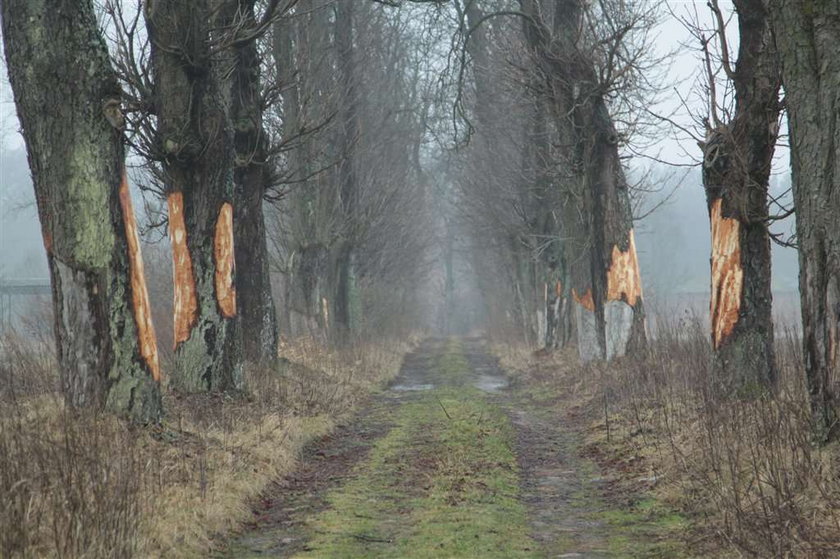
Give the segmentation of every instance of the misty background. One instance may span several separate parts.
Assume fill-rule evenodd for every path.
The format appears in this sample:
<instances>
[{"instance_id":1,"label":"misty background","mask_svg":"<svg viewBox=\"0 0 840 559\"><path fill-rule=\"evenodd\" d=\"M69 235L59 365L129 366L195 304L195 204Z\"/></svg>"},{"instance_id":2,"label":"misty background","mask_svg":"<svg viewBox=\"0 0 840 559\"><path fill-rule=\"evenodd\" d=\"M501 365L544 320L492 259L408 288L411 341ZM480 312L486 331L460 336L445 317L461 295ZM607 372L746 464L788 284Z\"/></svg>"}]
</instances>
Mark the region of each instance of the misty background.
<instances>
[{"instance_id":1,"label":"misty background","mask_svg":"<svg viewBox=\"0 0 840 559\"><path fill-rule=\"evenodd\" d=\"M688 315L705 318L708 310L710 282L710 235L708 214L699 165L700 149L683 128L699 133L697 118L705 110L700 81L701 59L689 33L674 17L666 15L657 32L656 47L663 54L670 53L672 62L666 73L666 90L652 110L680 125L663 127L661 132L643 142L643 147L627 159L628 177L634 177L647 191L638 202L636 235L647 308L651 314ZM28 164L4 64L0 61L0 226L0 282L48 278L46 258L41 236ZM794 326L799 322L798 263L796 249L773 244L773 270L774 314L780 323ZM778 148L770 183L770 194L784 203L791 203L789 159L783 134ZM672 13L694 17L702 24L712 26L704 1L670 2ZM168 252L158 231L143 240L156 244L143 252L148 262ZM771 231L783 238L789 238L794 229L793 217L773 224ZM12 318L29 312L33 298L19 297L12 301ZM135 207L139 213L144 210L140 192L134 189ZM721 6L731 14L731 3L723 2ZM461 290L462 299L474 296Z\"/></svg>"}]
</instances>

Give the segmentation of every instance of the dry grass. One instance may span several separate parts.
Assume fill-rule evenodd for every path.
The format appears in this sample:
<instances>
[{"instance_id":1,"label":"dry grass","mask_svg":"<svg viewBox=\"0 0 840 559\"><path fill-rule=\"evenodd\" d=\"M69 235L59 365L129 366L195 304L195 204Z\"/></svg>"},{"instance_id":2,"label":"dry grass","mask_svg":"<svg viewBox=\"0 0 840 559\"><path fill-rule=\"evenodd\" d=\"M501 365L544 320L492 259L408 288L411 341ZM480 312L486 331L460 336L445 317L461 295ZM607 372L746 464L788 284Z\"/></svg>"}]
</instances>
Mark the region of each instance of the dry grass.
<instances>
[{"instance_id":1,"label":"dry grass","mask_svg":"<svg viewBox=\"0 0 840 559\"><path fill-rule=\"evenodd\" d=\"M837 557L840 553L840 447L836 444L821 446L813 443L798 341L790 334L776 344L781 381L776 394L741 398L721 393L711 377L711 356L707 334L698 321L688 319L663 329L645 356L622 359L608 365L578 366L575 351L540 358L522 348L498 348L498 353L508 368L519 372L519 379L538 397L555 403L587 418L588 453L620 471L633 469L636 479L652 480L659 497L691 519L693 530L686 535L697 556L802 557Z\"/></svg>"},{"instance_id":2,"label":"dry grass","mask_svg":"<svg viewBox=\"0 0 840 559\"><path fill-rule=\"evenodd\" d=\"M300 448L309 440L329 431L336 421L349 414L369 392L397 373L406 345L396 344L327 351L305 340L283 348L280 368L248 370L249 398L233 399L218 395L180 397L166 393L167 418L161 426L152 428L135 427L109 416L78 412L65 408L55 391L55 368L43 349L7 336L0 351L6 358L0 373L0 533L0 556L111 557L205 557L217 539L238 526L249 514L249 504L271 480L294 467Z\"/></svg>"}]
</instances>

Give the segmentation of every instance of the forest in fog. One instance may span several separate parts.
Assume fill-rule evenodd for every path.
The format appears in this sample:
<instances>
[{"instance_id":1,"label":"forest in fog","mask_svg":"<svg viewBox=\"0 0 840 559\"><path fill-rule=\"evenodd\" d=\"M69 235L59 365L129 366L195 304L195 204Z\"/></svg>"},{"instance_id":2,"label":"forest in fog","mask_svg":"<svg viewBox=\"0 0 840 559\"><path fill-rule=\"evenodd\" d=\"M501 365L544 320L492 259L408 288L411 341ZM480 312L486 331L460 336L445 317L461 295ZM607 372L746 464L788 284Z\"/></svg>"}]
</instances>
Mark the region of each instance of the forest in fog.
<instances>
[{"instance_id":1,"label":"forest in fog","mask_svg":"<svg viewBox=\"0 0 840 559\"><path fill-rule=\"evenodd\" d=\"M835 0L112 0L0 0L4 56L0 94L0 369L0 431L0 499L16 503L0 526L21 525L48 493L52 473L85 466L50 463L50 448L75 448L70 431L136 429L183 458L184 433L201 433L203 453L247 432L272 466L252 488L232 490L236 502L251 499L292 466L260 445L277 444L292 456L388 386L436 386L436 382L388 382L415 373L410 355L434 355L436 376L479 369L485 352L530 390L548 381L558 400L578 398L612 443L611 406L648 442L646 432L673 450L673 480L692 480L712 493L707 533L752 556L829 556L836 550L840 414L840 5ZM111 538L130 543L116 552L83 530L91 523L52 504L53 537L39 524L0 541L0 554L90 556L155 555L174 539L125 519ZM185 544L206 551L239 520L224 510L219 525ZM25 455L46 463L40 484L19 484ZM29 438L38 423L68 426L46 446ZM200 466L181 465L186 480L198 476L202 502L208 485L206 456ZM26 409L47 395L55 400L37 422ZM284 425L281 442L260 438L273 422ZM101 494L92 480L73 499ZM125 479L146 479L133 461ZM559 389L586 384L583 395ZM668 505L691 517L677 498ZM222 480L227 466L208 467ZM105 517L113 501L94 508ZM686 460L692 451L710 462Z\"/></svg>"}]
</instances>

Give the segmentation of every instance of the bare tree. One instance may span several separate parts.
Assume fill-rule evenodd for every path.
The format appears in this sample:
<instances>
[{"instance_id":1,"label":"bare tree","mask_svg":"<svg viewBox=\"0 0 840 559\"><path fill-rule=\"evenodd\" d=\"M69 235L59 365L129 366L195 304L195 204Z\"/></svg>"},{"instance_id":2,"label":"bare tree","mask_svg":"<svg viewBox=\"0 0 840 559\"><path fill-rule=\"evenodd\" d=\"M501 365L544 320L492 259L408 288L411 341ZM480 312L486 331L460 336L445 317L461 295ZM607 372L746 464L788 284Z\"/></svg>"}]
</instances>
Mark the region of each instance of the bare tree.
<instances>
[{"instance_id":1,"label":"bare tree","mask_svg":"<svg viewBox=\"0 0 840 559\"><path fill-rule=\"evenodd\" d=\"M354 2L338 2L336 9L334 34L340 75L339 86L341 95L339 140L341 144L340 151L340 161L338 169L339 193L345 220L351 224L357 217L359 195L356 165L355 145L360 134L358 113L359 95L357 83L356 50L354 43ZM348 227L338 255L337 269L338 283L335 298L335 322L349 334L358 330L361 310L357 282L355 235L352 227Z\"/></svg>"},{"instance_id":2,"label":"bare tree","mask_svg":"<svg viewBox=\"0 0 840 559\"><path fill-rule=\"evenodd\" d=\"M271 289L268 248L263 210L263 200L272 182L270 139L264 128L264 107L266 103L261 76L261 60L257 39L269 18L280 15L291 8L289 1L275 13L268 9L258 21L255 8L256 0L230 0L229 4L233 66L231 89L230 114L234 131L235 166L234 171L235 196L234 213L234 238L236 261L236 291L238 308L242 324L244 358L255 363L273 359L277 352L278 329L275 305Z\"/></svg>"},{"instance_id":3,"label":"bare tree","mask_svg":"<svg viewBox=\"0 0 840 559\"><path fill-rule=\"evenodd\" d=\"M547 192L554 196L557 213L535 212L527 218L533 234L551 242L562 239L562 259L555 251L545 252L542 267L550 273L530 274L544 303L558 310L567 296L573 300L578 344L582 360L616 357L645 345L644 311L634 236L630 188L624 174L620 147L626 140L618 130L610 110L623 111L622 103L634 96L634 77L641 71L644 42L633 42L634 33L641 30L642 37L651 24L652 10L642 4L632 6L619 2L600 2L590 5L574 0L552 3L539 0L520 0L518 9L491 11L469 25L469 42L489 20L512 15L522 20L526 42L538 77L529 86L551 107L553 144L557 146L552 164L546 164L546 148L536 143L532 152L535 160L531 194L515 202L524 209L529 205L526 199L544 203ZM534 117L533 139L546 135L538 117ZM558 167L563 170L550 174L555 185L547 187L547 170ZM549 282L555 295L548 298ZM554 315L551 321L556 324L560 316Z\"/></svg>"},{"instance_id":4,"label":"bare tree","mask_svg":"<svg viewBox=\"0 0 840 559\"><path fill-rule=\"evenodd\" d=\"M210 0L190 1L149 2L144 9L150 43L154 82L153 106L157 121L154 142L161 161L169 211L168 218L173 257L176 365L172 382L184 391L231 390L242 387L242 344L234 278L234 151L233 132L225 100L226 86L222 54L227 47L228 34L213 32L214 3Z\"/></svg>"},{"instance_id":5,"label":"bare tree","mask_svg":"<svg viewBox=\"0 0 840 559\"><path fill-rule=\"evenodd\" d=\"M805 363L814 424L820 439L835 439L840 432L838 417L840 390L840 226L840 199L837 186L840 180L840 59L837 55L837 46L840 35L840 3L835 1L815 2L803 0L775 0L765 2L773 27L782 68L783 83L790 130L793 190L796 212L796 229L799 248L800 284Z\"/></svg>"},{"instance_id":6,"label":"bare tree","mask_svg":"<svg viewBox=\"0 0 840 559\"><path fill-rule=\"evenodd\" d=\"M11 82L27 148L52 283L58 363L66 402L79 407L104 407L143 422L157 421L161 414L160 371L136 222L126 175L120 87L98 28L92 1L63 1L51 3L10 0L2 2L2 21L5 52Z\"/></svg>"},{"instance_id":7,"label":"bare tree","mask_svg":"<svg viewBox=\"0 0 840 559\"><path fill-rule=\"evenodd\" d=\"M282 174L288 188L279 201L277 227L274 233L285 284L283 302L286 309L288 333L293 336L307 335L326 340L330 321L330 299L329 270L330 250L338 235L338 224L341 220L340 200L332 188L331 176L337 159L332 150L333 118L336 111L336 94L332 66L329 12L331 4L318 0L303 0L297 4L295 11L275 25L273 49L277 78L282 94L281 114L282 132L287 142L294 138L285 155Z\"/></svg>"},{"instance_id":8,"label":"bare tree","mask_svg":"<svg viewBox=\"0 0 840 559\"><path fill-rule=\"evenodd\" d=\"M700 34L705 56L711 110L705 121L707 139L701 145L703 152L703 180L706 191L712 232L711 279L711 327L717 373L723 386L734 391L753 390L757 387L773 385L776 377L773 344L770 237L769 232L768 187L781 110L779 99L781 76L768 16L760 0L735 0L734 5L738 17L739 45L737 61L730 61L724 16L716 0L708 3L717 23L716 35L723 74L734 90L734 112L718 106L716 77L707 39Z\"/></svg>"},{"instance_id":9,"label":"bare tree","mask_svg":"<svg viewBox=\"0 0 840 559\"><path fill-rule=\"evenodd\" d=\"M536 108L538 96L527 86L529 76L520 69L528 63L518 20L501 18L490 21L489 3L471 1L455 3L465 42L462 52L469 57L461 63L469 67L471 80L461 85L461 95L469 121L469 144L461 148L460 175L458 179L460 198L455 205L460 214L456 219L468 227L473 253L472 264L485 300L495 302L487 307L495 323L514 330L529 343L542 343L544 327L545 292L542 275L545 238L539 231L545 214L552 211L551 203L543 197L549 187L535 154L548 136L538 132L539 124L531 107ZM488 281L504 269L504 282Z\"/></svg>"},{"instance_id":10,"label":"bare tree","mask_svg":"<svg viewBox=\"0 0 840 559\"><path fill-rule=\"evenodd\" d=\"M413 58L407 12L414 8L349 2L331 3L309 0L300 2L291 15L276 25L274 32L274 52L282 95L279 118L289 149L281 155L281 174L287 190L278 202L277 228L271 234L286 287L283 299L290 334L341 340L380 328L395 305L403 308L416 298L417 271L426 264L425 247L430 235L417 226L426 218L421 153L428 102L424 98L423 66L429 62Z\"/></svg>"}]
</instances>

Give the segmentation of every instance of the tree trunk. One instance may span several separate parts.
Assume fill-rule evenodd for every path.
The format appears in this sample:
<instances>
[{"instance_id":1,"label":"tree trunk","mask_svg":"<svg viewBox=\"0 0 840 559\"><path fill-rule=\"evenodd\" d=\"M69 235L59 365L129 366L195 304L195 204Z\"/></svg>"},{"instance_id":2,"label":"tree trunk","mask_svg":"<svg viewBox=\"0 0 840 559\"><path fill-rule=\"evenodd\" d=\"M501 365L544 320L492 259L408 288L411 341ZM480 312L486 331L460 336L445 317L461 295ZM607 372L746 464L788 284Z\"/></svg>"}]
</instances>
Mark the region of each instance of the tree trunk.
<instances>
[{"instance_id":1,"label":"tree trunk","mask_svg":"<svg viewBox=\"0 0 840 559\"><path fill-rule=\"evenodd\" d=\"M800 266L800 288L806 373L815 427L820 438L833 439L840 435L838 412L840 393L840 241L840 98L840 59L837 55L837 46L840 39L840 5L837 1L789 0L768 0L766 4L771 17L782 67L783 81L790 128L792 176Z\"/></svg>"},{"instance_id":2,"label":"tree trunk","mask_svg":"<svg viewBox=\"0 0 840 559\"><path fill-rule=\"evenodd\" d=\"M593 271L596 314L603 332L605 356L608 360L638 351L644 347L646 340L640 271L634 237L632 213L628 187L618 152L618 134L614 127L605 102L600 93L592 90L583 103L576 102L576 109L583 112L584 132L589 136L582 141L590 143L585 157L586 183L592 193L593 207Z\"/></svg>"},{"instance_id":3,"label":"tree trunk","mask_svg":"<svg viewBox=\"0 0 840 559\"><path fill-rule=\"evenodd\" d=\"M283 117L282 136L287 141L298 136L299 122L300 94L294 62L293 49L293 34L295 26L291 20L281 19L274 23L272 53L278 87L281 93ZM283 282L284 295L282 312L285 318L287 334L293 337L300 334L298 314L295 310L298 288L296 264L299 256L290 245L288 239L280 238L278 244L287 249L285 255L285 272ZM292 204L292 195L287 195L279 204L277 219L279 235L289 236L290 230L286 207ZM288 157L291 179L297 179L300 173L298 159L300 148L289 151Z\"/></svg>"},{"instance_id":4,"label":"tree trunk","mask_svg":"<svg viewBox=\"0 0 840 559\"><path fill-rule=\"evenodd\" d=\"M543 341L545 349L550 351L564 346L569 341L567 292L563 289L567 282L562 224L558 217L562 210L560 203L559 188L552 171L551 137L549 130L549 113L545 93L534 87L537 91L532 118L532 129L529 141L532 148L533 170L535 181L534 211L537 224L538 242L543 245L538 252L542 271L542 279L546 284L544 297L545 335Z\"/></svg>"},{"instance_id":5,"label":"tree trunk","mask_svg":"<svg viewBox=\"0 0 840 559\"><path fill-rule=\"evenodd\" d=\"M540 0L519 0L526 15L525 34L547 83L547 91L551 92L558 132L569 156L567 166L570 171L564 181L564 232L566 260L571 269L570 276L579 352L582 360L604 358L611 359L639 349L646 343L641 283L633 231L629 193L618 151L619 139L608 110L592 61L588 59L581 35L584 8L579 0L564 0L557 3L553 27L543 19L549 12Z\"/></svg>"},{"instance_id":6,"label":"tree trunk","mask_svg":"<svg viewBox=\"0 0 840 559\"><path fill-rule=\"evenodd\" d=\"M465 0L464 12L470 32L466 47L472 61L476 100L475 109L478 123L487 131L491 131L494 123L493 107L494 87L489 67L488 42L486 28L486 21L483 22L484 14L480 8L478 0Z\"/></svg>"},{"instance_id":7,"label":"tree trunk","mask_svg":"<svg viewBox=\"0 0 840 559\"><path fill-rule=\"evenodd\" d=\"M307 335L317 339L324 339L330 323L329 307L325 292L324 279L327 274L329 259L329 253L326 247L320 244L315 243L302 247L300 252L296 254L291 291L291 309L293 318L294 330L297 335Z\"/></svg>"},{"instance_id":8,"label":"tree trunk","mask_svg":"<svg viewBox=\"0 0 840 559\"><path fill-rule=\"evenodd\" d=\"M324 340L331 319L328 296L332 296L328 284L330 237L325 230L334 216L330 213L332 200L324 200L333 193L323 185L328 173L317 167L324 163L314 148L313 128L326 119L329 79L324 61L330 47L330 26L325 8L313 0L306 0L295 5L302 13L292 21L280 20L275 27L274 59L283 97L283 133L286 139L295 138L296 146L289 154L288 163L290 177L295 186L283 201L284 230L290 237L286 241L291 256L289 266L289 300L292 330L291 335L308 335Z\"/></svg>"},{"instance_id":9,"label":"tree trunk","mask_svg":"<svg viewBox=\"0 0 840 559\"><path fill-rule=\"evenodd\" d=\"M338 288L335 297L335 322L345 336L357 332L361 318L361 305L357 282L355 237L358 191L355 154L359 133L357 70L355 60L354 35L354 2L339 2L336 7L335 30L335 45L337 50L340 79L341 99L340 162L338 172L339 184L344 223L344 240L338 254Z\"/></svg>"},{"instance_id":10,"label":"tree trunk","mask_svg":"<svg viewBox=\"0 0 840 559\"><path fill-rule=\"evenodd\" d=\"M456 308L457 302L455 296L454 246L455 240L454 223L447 219L444 223L445 234L443 259L444 261L444 305L443 314L443 333L447 335L454 335L454 330L453 326L456 313Z\"/></svg>"},{"instance_id":11,"label":"tree trunk","mask_svg":"<svg viewBox=\"0 0 840 559\"><path fill-rule=\"evenodd\" d=\"M224 68L210 48L222 51L227 37L210 37L211 0L181 1L146 3L145 14L150 39L155 91L155 109L158 120L157 139L168 191L169 227L173 253L176 368L172 384L187 392L236 390L242 388L242 343L234 285L233 216L233 169L234 157L233 134L224 100Z\"/></svg>"},{"instance_id":12,"label":"tree trunk","mask_svg":"<svg viewBox=\"0 0 840 559\"><path fill-rule=\"evenodd\" d=\"M521 147L522 180L516 183L516 201L523 213L522 224L514 231L510 232L506 243L513 269L511 279L513 314L523 338L529 344L542 345L545 338L546 308L540 270L542 263L535 255L536 219L530 219L543 208L537 209L539 202L534 195L539 191L529 179L529 174L533 172L536 146L533 132L526 125L521 128L522 140L516 143ZM469 0L463 3L463 11L469 31L469 36L466 47L471 59L475 94L474 109L479 132L477 138L487 152L492 153L499 134L509 133L499 129L495 111L499 110L499 89L492 71L490 42L487 31L487 20L477 1Z\"/></svg>"},{"instance_id":13,"label":"tree trunk","mask_svg":"<svg viewBox=\"0 0 840 559\"><path fill-rule=\"evenodd\" d=\"M51 277L59 371L66 402L77 407L103 407L142 422L155 422L161 417L160 372L138 234L125 170L122 131L121 92L90 1L59 1L5 0L2 4L3 36L9 75L26 143Z\"/></svg>"},{"instance_id":14,"label":"tree trunk","mask_svg":"<svg viewBox=\"0 0 840 559\"><path fill-rule=\"evenodd\" d=\"M269 175L267 156L267 139L263 126L263 111L260 87L260 60L255 39L234 47L235 63L232 84L230 113L234 128L234 143L236 155L234 174L235 192L234 217L234 233L236 264L236 297L242 328L244 358L257 363L273 359L277 351L278 332L275 306L272 294L265 221L263 211L263 197L268 185ZM256 25L254 10L255 0L235 0L234 4L243 24L243 33L250 33Z\"/></svg>"},{"instance_id":15,"label":"tree trunk","mask_svg":"<svg viewBox=\"0 0 840 559\"><path fill-rule=\"evenodd\" d=\"M574 49L583 12L577 2L559 2L550 11L542 0L520 0L521 7L529 17L524 24L525 37L534 55L536 70L540 72L545 83L544 88L554 121L560 160L553 165L559 169L555 195L559 201L563 242L562 256L568 267L566 286L561 285L561 292L568 295L568 311L571 315L580 359L585 362L605 357L603 313L599 315L596 305L597 288L595 282L599 277L594 268L593 192L585 179L585 154L582 125L576 121L581 118L571 110L576 105L568 90L573 89L568 69L563 69L561 60L554 57L552 49L562 47L567 58L569 51ZM554 18L553 26L547 25L546 16ZM563 305L555 299L554 306Z\"/></svg>"},{"instance_id":16,"label":"tree trunk","mask_svg":"<svg viewBox=\"0 0 840 559\"><path fill-rule=\"evenodd\" d=\"M704 147L703 181L706 191L712 231L712 284L711 307L712 342L715 356L715 373L722 389L746 395L773 384L776 377L773 342L770 239L768 228L767 195L773 155L778 129L780 75L768 19L761 0L735 0L738 15L740 42L737 66L732 75L736 98L735 112L731 122L710 129Z\"/></svg>"}]
</instances>

